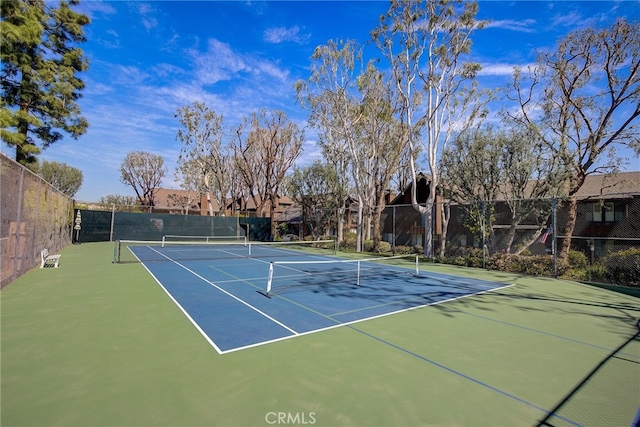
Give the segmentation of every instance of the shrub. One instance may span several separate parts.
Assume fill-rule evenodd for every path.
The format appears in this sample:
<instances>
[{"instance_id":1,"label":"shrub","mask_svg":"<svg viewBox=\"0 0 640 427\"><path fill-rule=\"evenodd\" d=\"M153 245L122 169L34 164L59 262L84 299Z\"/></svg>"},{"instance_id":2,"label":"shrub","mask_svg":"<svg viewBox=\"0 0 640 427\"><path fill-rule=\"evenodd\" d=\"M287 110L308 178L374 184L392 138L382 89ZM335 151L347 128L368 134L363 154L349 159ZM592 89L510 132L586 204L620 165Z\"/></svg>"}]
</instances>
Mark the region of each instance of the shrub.
<instances>
[{"instance_id":1,"label":"shrub","mask_svg":"<svg viewBox=\"0 0 640 427\"><path fill-rule=\"evenodd\" d=\"M391 245L389 242L383 241L381 240L379 243L379 253L387 253L391 252Z\"/></svg>"},{"instance_id":2,"label":"shrub","mask_svg":"<svg viewBox=\"0 0 640 427\"><path fill-rule=\"evenodd\" d=\"M356 237L357 237L356 233L351 232L343 234L343 239L340 243L340 249L351 250L355 250L356 246Z\"/></svg>"},{"instance_id":3,"label":"shrub","mask_svg":"<svg viewBox=\"0 0 640 427\"><path fill-rule=\"evenodd\" d=\"M607 273L606 267L600 264L589 266L584 269L584 276L581 280L592 282L602 282L606 280L606 271Z\"/></svg>"},{"instance_id":4,"label":"shrub","mask_svg":"<svg viewBox=\"0 0 640 427\"><path fill-rule=\"evenodd\" d=\"M568 256L568 261L571 268L575 268L582 269L586 268L588 264L586 255L580 251L570 250Z\"/></svg>"},{"instance_id":5,"label":"shrub","mask_svg":"<svg viewBox=\"0 0 640 427\"><path fill-rule=\"evenodd\" d=\"M604 257L601 263L604 267L606 271L605 278L613 283L622 285L635 286L640 286L640 249L636 248L626 250L612 253Z\"/></svg>"},{"instance_id":6,"label":"shrub","mask_svg":"<svg viewBox=\"0 0 640 427\"><path fill-rule=\"evenodd\" d=\"M553 261L553 257L549 255L542 255L528 256L509 254L498 253L493 255L489 258L488 265L490 269L530 275L545 275L549 276L553 275L554 270ZM564 272L567 268L558 264L558 273Z\"/></svg>"},{"instance_id":7,"label":"shrub","mask_svg":"<svg viewBox=\"0 0 640 427\"><path fill-rule=\"evenodd\" d=\"M413 251L415 251L414 247L408 246L396 246L395 249L395 253L398 255L406 255L411 254L416 252Z\"/></svg>"}]
</instances>

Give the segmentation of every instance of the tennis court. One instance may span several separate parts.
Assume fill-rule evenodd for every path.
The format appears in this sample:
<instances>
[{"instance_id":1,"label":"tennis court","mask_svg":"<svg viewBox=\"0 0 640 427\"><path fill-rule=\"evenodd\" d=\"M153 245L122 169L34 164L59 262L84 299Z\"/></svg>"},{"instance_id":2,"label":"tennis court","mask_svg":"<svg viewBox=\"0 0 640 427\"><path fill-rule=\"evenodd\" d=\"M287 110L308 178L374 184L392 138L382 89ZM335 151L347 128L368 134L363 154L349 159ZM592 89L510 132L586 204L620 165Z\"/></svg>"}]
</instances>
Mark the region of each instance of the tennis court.
<instances>
[{"instance_id":1,"label":"tennis court","mask_svg":"<svg viewBox=\"0 0 640 427\"><path fill-rule=\"evenodd\" d=\"M347 259L328 254L335 245L334 241L265 243L189 241L183 242L134 242L119 242L117 252L129 250L144 266L212 346L221 354L367 320L502 288L502 284L480 280L433 273L420 273L417 256Z\"/></svg>"},{"instance_id":2,"label":"tennis court","mask_svg":"<svg viewBox=\"0 0 640 427\"><path fill-rule=\"evenodd\" d=\"M421 263L416 278L412 261L390 260L403 279L361 271L361 284L353 283L353 266L321 267L322 274L350 282L329 288L317 275L294 273L296 287L274 266L271 299L257 291L265 291L272 261L300 261L297 251L275 260L262 255L201 259L193 254L180 260L177 250L168 259L152 261L137 246L121 254L137 252L142 259L114 264L114 244L91 243L65 247L59 269L33 269L2 291L2 414L2 426L257 426L282 425L355 426L543 426L632 426L637 415L640 398L640 300L635 296L569 281ZM264 330L269 322L244 305L248 302L298 333L271 336ZM213 318L217 333L204 334L195 327ZM323 250L315 260L335 259L331 250ZM200 310L205 317L194 324Z\"/></svg>"}]
</instances>

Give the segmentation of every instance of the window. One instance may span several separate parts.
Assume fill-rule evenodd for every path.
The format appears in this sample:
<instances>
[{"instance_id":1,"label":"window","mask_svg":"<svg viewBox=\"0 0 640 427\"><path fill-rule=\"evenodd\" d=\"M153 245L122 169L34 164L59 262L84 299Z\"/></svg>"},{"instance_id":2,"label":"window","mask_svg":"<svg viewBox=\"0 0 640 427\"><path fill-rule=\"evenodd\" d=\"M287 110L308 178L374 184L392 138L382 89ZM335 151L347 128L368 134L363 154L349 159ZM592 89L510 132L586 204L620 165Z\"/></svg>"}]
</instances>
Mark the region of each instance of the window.
<instances>
[{"instance_id":1,"label":"window","mask_svg":"<svg viewBox=\"0 0 640 427\"><path fill-rule=\"evenodd\" d=\"M593 205L593 222L613 222L620 217L616 218L615 211L615 206L613 202L598 202Z\"/></svg>"}]
</instances>

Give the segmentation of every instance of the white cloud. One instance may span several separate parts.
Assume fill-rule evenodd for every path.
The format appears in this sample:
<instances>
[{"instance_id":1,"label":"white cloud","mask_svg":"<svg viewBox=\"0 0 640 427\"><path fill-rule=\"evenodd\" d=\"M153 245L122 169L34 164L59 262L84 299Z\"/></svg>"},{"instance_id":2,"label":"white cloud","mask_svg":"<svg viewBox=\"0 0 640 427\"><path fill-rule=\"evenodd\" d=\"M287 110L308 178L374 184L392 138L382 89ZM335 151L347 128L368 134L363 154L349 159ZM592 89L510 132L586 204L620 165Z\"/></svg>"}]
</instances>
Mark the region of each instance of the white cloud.
<instances>
[{"instance_id":1,"label":"white cloud","mask_svg":"<svg viewBox=\"0 0 640 427\"><path fill-rule=\"evenodd\" d=\"M307 34L301 34L301 30L298 26L288 27L275 27L269 28L264 31L263 36L264 41L270 43L277 44L285 42L293 42L299 44L304 44L309 40L310 36Z\"/></svg>"},{"instance_id":2,"label":"white cloud","mask_svg":"<svg viewBox=\"0 0 640 427\"><path fill-rule=\"evenodd\" d=\"M521 21L513 20L498 20L492 21L487 24L485 28L496 28L529 33L535 32L537 30L536 25L537 23L535 19L526 19Z\"/></svg>"},{"instance_id":3,"label":"white cloud","mask_svg":"<svg viewBox=\"0 0 640 427\"><path fill-rule=\"evenodd\" d=\"M482 64L482 67L478 75L483 76L510 76L513 74L514 68L518 67L522 69L526 69L530 66L533 66L533 64L517 64L495 63L490 63L486 64Z\"/></svg>"},{"instance_id":4,"label":"white cloud","mask_svg":"<svg viewBox=\"0 0 640 427\"><path fill-rule=\"evenodd\" d=\"M152 29L158 27L159 23L157 18L154 16L156 12L152 5L148 3L134 3L140 16L142 24L147 31Z\"/></svg>"},{"instance_id":5,"label":"white cloud","mask_svg":"<svg viewBox=\"0 0 640 427\"><path fill-rule=\"evenodd\" d=\"M196 66L195 72L198 79L202 84L209 85L214 84L220 81L231 79L235 74L248 68L241 55L235 53L228 44L219 41L215 39L209 39L207 52L203 53L193 50L189 52L193 59Z\"/></svg>"}]
</instances>

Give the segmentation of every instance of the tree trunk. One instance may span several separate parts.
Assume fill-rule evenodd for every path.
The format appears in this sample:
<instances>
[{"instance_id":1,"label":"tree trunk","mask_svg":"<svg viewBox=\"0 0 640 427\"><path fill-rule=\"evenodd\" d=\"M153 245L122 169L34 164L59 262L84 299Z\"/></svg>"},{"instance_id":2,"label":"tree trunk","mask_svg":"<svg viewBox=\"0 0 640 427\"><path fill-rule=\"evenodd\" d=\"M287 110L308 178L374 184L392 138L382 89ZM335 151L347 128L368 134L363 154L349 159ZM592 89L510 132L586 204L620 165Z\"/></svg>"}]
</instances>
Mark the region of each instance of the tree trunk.
<instances>
[{"instance_id":1,"label":"tree trunk","mask_svg":"<svg viewBox=\"0 0 640 427\"><path fill-rule=\"evenodd\" d=\"M577 199L574 195L569 198L566 212L568 216L565 225L563 234L565 236L562 243L558 256L559 259L566 261L568 257L571 245L572 236L575 228L577 216ZM557 238L554 235L553 238Z\"/></svg>"},{"instance_id":2,"label":"tree trunk","mask_svg":"<svg viewBox=\"0 0 640 427\"><path fill-rule=\"evenodd\" d=\"M381 252L380 248L381 236L381 215L384 208L384 197L379 197L373 212L372 218L373 222L373 252L377 253Z\"/></svg>"},{"instance_id":3,"label":"tree trunk","mask_svg":"<svg viewBox=\"0 0 640 427\"><path fill-rule=\"evenodd\" d=\"M444 257L446 254L446 247L448 224L451 216L450 203L442 201L441 205L442 227L442 232L440 244L440 257Z\"/></svg>"}]
</instances>

